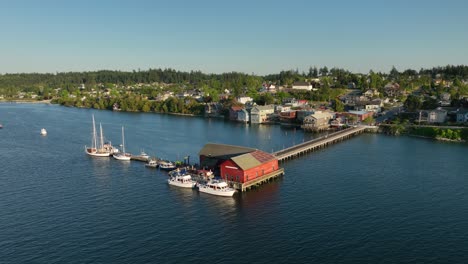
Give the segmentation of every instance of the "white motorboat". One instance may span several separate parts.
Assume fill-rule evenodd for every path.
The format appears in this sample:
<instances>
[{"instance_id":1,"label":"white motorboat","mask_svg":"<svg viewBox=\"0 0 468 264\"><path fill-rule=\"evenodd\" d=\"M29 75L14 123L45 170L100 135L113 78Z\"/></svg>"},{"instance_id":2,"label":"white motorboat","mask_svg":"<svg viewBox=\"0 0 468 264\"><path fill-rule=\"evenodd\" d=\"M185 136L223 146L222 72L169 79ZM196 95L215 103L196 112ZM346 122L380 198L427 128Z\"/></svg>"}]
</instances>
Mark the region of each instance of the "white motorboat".
<instances>
[{"instance_id":1,"label":"white motorboat","mask_svg":"<svg viewBox=\"0 0 468 264\"><path fill-rule=\"evenodd\" d=\"M175 173L171 174L171 176L168 180L168 184L171 185L184 188L192 188L195 186L196 182L192 180L190 175L188 174L182 173L178 171Z\"/></svg>"},{"instance_id":2,"label":"white motorboat","mask_svg":"<svg viewBox=\"0 0 468 264\"><path fill-rule=\"evenodd\" d=\"M85 151L88 155L98 157L109 157L111 153L109 149L109 147L104 145L104 141L102 127L100 124L100 135L99 146L98 144L97 133L95 125L94 114L92 117L93 124L92 143L93 144L89 148L85 146Z\"/></svg>"},{"instance_id":3,"label":"white motorboat","mask_svg":"<svg viewBox=\"0 0 468 264\"><path fill-rule=\"evenodd\" d=\"M174 163L170 162L161 161L159 164L159 168L162 170L172 170L176 169L176 165Z\"/></svg>"},{"instance_id":4,"label":"white motorboat","mask_svg":"<svg viewBox=\"0 0 468 264\"><path fill-rule=\"evenodd\" d=\"M124 132L124 128L122 125L122 152L117 153L113 155L114 158L118 160L126 161L130 161L131 159L131 154L125 152L125 147Z\"/></svg>"},{"instance_id":5,"label":"white motorboat","mask_svg":"<svg viewBox=\"0 0 468 264\"><path fill-rule=\"evenodd\" d=\"M149 159L150 157L148 154L143 151L142 150L139 156L143 158Z\"/></svg>"},{"instance_id":6,"label":"white motorboat","mask_svg":"<svg viewBox=\"0 0 468 264\"><path fill-rule=\"evenodd\" d=\"M47 134L47 132L45 128L42 128L40 132L40 133L42 136L46 136Z\"/></svg>"},{"instance_id":7,"label":"white motorboat","mask_svg":"<svg viewBox=\"0 0 468 264\"><path fill-rule=\"evenodd\" d=\"M205 193L220 196L228 196L226 197L232 196L236 191L236 190L228 186L228 185L225 181L221 180L211 180L206 183L199 183L197 184L199 191Z\"/></svg>"},{"instance_id":8,"label":"white motorboat","mask_svg":"<svg viewBox=\"0 0 468 264\"><path fill-rule=\"evenodd\" d=\"M152 159L148 161L145 165L147 167L154 168L158 167L158 162L156 160Z\"/></svg>"}]
</instances>

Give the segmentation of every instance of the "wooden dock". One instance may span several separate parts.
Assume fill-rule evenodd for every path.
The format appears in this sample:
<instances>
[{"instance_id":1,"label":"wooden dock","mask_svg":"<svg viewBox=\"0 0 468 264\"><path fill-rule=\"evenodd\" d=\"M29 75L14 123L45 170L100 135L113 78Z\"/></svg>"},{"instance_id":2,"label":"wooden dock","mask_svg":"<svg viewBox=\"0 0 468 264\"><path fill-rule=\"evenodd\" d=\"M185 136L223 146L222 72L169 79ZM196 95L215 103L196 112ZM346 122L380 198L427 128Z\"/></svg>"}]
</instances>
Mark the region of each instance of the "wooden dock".
<instances>
[{"instance_id":1,"label":"wooden dock","mask_svg":"<svg viewBox=\"0 0 468 264\"><path fill-rule=\"evenodd\" d=\"M268 174L266 174L260 177L245 183L232 182L228 182L230 186L242 192L261 185L270 181L271 181L276 178L284 175L284 168L279 168L279 169Z\"/></svg>"},{"instance_id":2,"label":"wooden dock","mask_svg":"<svg viewBox=\"0 0 468 264\"><path fill-rule=\"evenodd\" d=\"M359 126L346 129L333 133L323 136L319 138L304 142L282 150L271 153L277 157L280 162L294 158L327 146L344 140L362 133L370 127L364 126Z\"/></svg>"}]
</instances>

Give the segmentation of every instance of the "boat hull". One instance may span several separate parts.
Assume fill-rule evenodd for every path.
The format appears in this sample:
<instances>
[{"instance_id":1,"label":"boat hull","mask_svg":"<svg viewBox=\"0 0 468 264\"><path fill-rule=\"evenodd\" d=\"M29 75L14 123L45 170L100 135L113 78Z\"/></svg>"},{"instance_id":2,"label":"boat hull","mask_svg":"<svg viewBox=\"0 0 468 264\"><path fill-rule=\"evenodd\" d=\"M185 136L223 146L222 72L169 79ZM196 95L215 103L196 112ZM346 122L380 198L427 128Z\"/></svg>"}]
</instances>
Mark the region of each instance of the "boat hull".
<instances>
[{"instance_id":1,"label":"boat hull","mask_svg":"<svg viewBox=\"0 0 468 264\"><path fill-rule=\"evenodd\" d=\"M209 194L219 196L228 197L232 197L236 191L237 190L230 190L224 191L214 190L208 187L201 185L198 186L200 192Z\"/></svg>"},{"instance_id":2,"label":"boat hull","mask_svg":"<svg viewBox=\"0 0 468 264\"><path fill-rule=\"evenodd\" d=\"M194 188L194 187L196 183L194 182L184 182L184 183L176 181L177 180L168 179L168 184L174 186L184 188Z\"/></svg>"},{"instance_id":3,"label":"boat hull","mask_svg":"<svg viewBox=\"0 0 468 264\"><path fill-rule=\"evenodd\" d=\"M118 160L125 161L129 161L131 160L131 156L129 155L121 154L120 154L113 155L114 158Z\"/></svg>"},{"instance_id":4,"label":"boat hull","mask_svg":"<svg viewBox=\"0 0 468 264\"><path fill-rule=\"evenodd\" d=\"M86 153L87 154L91 156L98 157L109 157L110 155L110 153L106 152L99 152L94 149L87 148L85 151Z\"/></svg>"}]
</instances>

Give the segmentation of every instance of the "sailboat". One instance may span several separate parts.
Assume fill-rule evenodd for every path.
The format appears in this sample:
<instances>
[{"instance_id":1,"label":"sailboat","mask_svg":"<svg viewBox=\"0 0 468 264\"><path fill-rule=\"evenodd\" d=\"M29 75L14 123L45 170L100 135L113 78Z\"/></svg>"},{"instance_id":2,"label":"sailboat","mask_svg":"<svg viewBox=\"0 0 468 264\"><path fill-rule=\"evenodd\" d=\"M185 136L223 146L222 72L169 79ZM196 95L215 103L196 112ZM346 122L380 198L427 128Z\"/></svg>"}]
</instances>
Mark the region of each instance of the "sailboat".
<instances>
[{"instance_id":1,"label":"sailboat","mask_svg":"<svg viewBox=\"0 0 468 264\"><path fill-rule=\"evenodd\" d=\"M94 114L92 117L93 125L93 129L92 146L89 148L85 146L85 150L87 154L91 156L102 157L106 157L110 156L111 152L109 149L104 147L104 143L102 127L101 123L100 125L100 135L99 146L98 143L97 133L95 125Z\"/></svg>"},{"instance_id":2,"label":"sailboat","mask_svg":"<svg viewBox=\"0 0 468 264\"><path fill-rule=\"evenodd\" d=\"M118 160L129 161L130 161L131 157L131 154L125 152L125 147L124 132L124 128L122 125L122 152L118 153L113 155L114 158Z\"/></svg>"}]
</instances>

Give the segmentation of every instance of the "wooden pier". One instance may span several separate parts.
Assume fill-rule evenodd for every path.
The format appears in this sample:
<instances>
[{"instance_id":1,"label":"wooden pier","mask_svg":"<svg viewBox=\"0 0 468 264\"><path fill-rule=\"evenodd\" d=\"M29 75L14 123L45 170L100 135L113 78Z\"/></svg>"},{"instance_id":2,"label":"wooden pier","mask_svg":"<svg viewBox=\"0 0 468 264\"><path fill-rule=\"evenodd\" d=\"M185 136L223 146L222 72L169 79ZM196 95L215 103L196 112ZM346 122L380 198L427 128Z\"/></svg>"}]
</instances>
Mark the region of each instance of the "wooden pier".
<instances>
[{"instance_id":1,"label":"wooden pier","mask_svg":"<svg viewBox=\"0 0 468 264\"><path fill-rule=\"evenodd\" d=\"M334 144L359 134L363 133L363 132L370 127L364 126L359 126L346 129L333 133L323 136L319 138L304 142L282 150L271 153L277 157L278 161L283 161L287 160L292 159L305 154L325 147L329 145Z\"/></svg>"}]
</instances>

